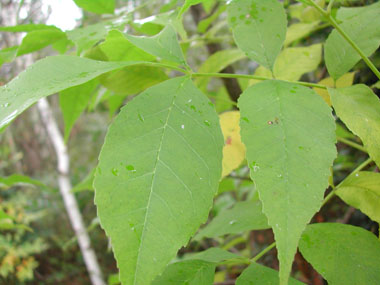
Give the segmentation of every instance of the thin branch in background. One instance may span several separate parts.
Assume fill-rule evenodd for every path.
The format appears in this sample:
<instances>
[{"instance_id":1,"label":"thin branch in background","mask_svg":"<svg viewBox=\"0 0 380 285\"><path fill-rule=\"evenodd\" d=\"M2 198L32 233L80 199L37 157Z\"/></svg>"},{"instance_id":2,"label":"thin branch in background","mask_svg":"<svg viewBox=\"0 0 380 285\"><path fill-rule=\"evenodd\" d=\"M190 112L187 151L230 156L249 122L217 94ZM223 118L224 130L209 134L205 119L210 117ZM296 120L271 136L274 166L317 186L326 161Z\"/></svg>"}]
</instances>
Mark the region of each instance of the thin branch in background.
<instances>
[{"instance_id":1,"label":"thin branch in background","mask_svg":"<svg viewBox=\"0 0 380 285\"><path fill-rule=\"evenodd\" d=\"M69 158L66 146L55 119L54 118L48 102L46 98L43 98L38 101L38 109L40 113L42 121L46 128L47 133L54 147L58 162L57 171L58 169L58 181L60 192L64 201L64 204L79 244L82 255L90 277L92 285L104 285L102 274L94 251L91 246L90 241L80 210L74 195L71 191L72 187L69 175Z\"/></svg>"}]
</instances>

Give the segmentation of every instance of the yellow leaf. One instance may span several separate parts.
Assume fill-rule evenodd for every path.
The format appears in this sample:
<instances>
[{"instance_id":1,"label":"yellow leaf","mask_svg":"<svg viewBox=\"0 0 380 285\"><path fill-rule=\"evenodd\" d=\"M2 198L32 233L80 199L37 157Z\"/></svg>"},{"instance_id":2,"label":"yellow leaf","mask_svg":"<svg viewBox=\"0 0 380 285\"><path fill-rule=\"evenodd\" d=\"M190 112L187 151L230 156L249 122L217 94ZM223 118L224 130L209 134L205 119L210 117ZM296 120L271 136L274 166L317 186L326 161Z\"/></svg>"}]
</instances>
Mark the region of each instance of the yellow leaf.
<instances>
[{"instance_id":1,"label":"yellow leaf","mask_svg":"<svg viewBox=\"0 0 380 285\"><path fill-rule=\"evenodd\" d=\"M336 85L334 85L334 81L333 78L329 77L323 79L317 84L320 84L329 87L334 87L338 88L347 87L351 86L353 83L355 72L351 72L345 74L338 79L337 78ZM330 107L331 105L331 100L328 91L320 88L313 88L326 102Z\"/></svg>"},{"instance_id":2,"label":"yellow leaf","mask_svg":"<svg viewBox=\"0 0 380 285\"><path fill-rule=\"evenodd\" d=\"M245 157L245 145L241 142L239 121L240 119L240 113L237 111L228 111L230 112L225 112L219 115L221 128L225 139L225 144L223 150L223 166L222 177L224 177L231 173L235 169L240 166Z\"/></svg>"}]
</instances>

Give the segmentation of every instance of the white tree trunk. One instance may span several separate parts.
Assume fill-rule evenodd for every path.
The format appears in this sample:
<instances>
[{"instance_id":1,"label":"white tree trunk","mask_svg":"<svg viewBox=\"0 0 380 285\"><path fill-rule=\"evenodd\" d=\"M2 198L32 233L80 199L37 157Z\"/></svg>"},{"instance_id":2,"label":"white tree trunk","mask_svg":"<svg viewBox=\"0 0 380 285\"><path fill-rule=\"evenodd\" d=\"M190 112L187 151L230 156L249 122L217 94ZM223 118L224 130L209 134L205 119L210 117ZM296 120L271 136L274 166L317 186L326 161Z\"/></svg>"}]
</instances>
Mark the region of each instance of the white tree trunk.
<instances>
[{"instance_id":1,"label":"white tree trunk","mask_svg":"<svg viewBox=\"0 0 380 285\"><path fill-rule=\"evenodd\" d=\"M42 120L47 130L48 135L54 147L58 162L58 181L60 192L63 198L65 207L69 217L72 226L75 232L91 281L93 285L104 285L102 274L94 251L91 246L89 237L87 232L76 200L74 195L71 191L72 187L69 176L69 157L67 151L67 149L62 136L55 120L53 116L47 100L44 98L39 100L38 107Z\"/></svg>"}]
</instances>

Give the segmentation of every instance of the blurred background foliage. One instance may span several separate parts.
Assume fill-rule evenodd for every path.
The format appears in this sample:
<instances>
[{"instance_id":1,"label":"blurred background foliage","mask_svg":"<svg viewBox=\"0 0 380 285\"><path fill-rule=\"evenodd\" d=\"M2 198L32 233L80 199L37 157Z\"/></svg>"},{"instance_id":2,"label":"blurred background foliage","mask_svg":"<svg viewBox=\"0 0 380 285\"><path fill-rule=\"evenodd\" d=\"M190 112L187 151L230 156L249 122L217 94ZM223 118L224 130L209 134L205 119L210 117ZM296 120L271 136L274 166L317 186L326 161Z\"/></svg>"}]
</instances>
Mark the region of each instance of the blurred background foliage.
<instances>
[{"instance_id":1,"label":"blurred background foliage","mask_svg":"<svg viewBox=\"0 0 380 285\"><path fill-rule=\"evenodd\" d=\"M21 115L0 136L0 177L8 177L15 173L31 177L39 182L26 180L22 183L0 180L0 284L89 284L87 273L57 187L56 160L53 149L36 110L33 106ZM203 5L193 6L184 16L183 24L176 16L184 1L179 0L140 1L117 0L115 15L100 15L83 10L83 17L77 21L77 29L68 34L69 38L83 37L75 43L83 46L85 56L100 60L104 55L99 48L108 32L105 21L110 21L121 30L136 34L155 35L170 21L181 36L181 45L191 66L196 70L201 66L208 72L204 63L208 59L210 71L217 68L229 73L254 73L258 66L247 58L231 51L234 47L232 37L226 22L225 6L215 0L206 0ZM121 106L130 100L137 91L124 91L122 84L117 91L113 80L107 87L107 78L102 78L103 86L91 93L84 112L72 128L68 141L68 145L71 162L71 180L75 188L76 196L104 274L111 284L117 283L115 276L117 269L109 243L96 218L96 209L93 203L92 179L91 173L97 163L97 159L108 125ZM252 257L274 241L272 230L259 230L194 241L180 251L180 255L217 246ZM209 220L238 203L257 196L254 184L249 178L249 169L244 161L240 167L222 179ZM331 30L321 20L318 13L295 1L283 1L288 10L289 24L304 24L299 30L295 30L290 46L307 46L324 41ZM0 0L0 26L33 23L45 23L51 12L44 0ZM245 80L213 79L197 83L214 102L219 113L235 109L234 101L249 83ZM361 212L347 205L336 196L323 210L315 215L314 221L336 221L360 226L378 234L378 225ZM75 53L74 44L68 39L30 54L22 55L11 63L4 62L0 70L0 85L4 84L20 72L32 61L64 51ZM362 152L339 141L338 146L339 155L334 164L334 182L338 183L367 157ZM308 284L324 284L322 277L297 253L293 271L296 277ZM224 265L217 268L215 283L235 284L228 281L236 278L242 270L241 265ZM376 78L361 61L356 68L353 80L371 86L376 83ZM0 32L0 50L20 45L25 34ZM318 61L317 68L302 75L301 80L317 82L328 76L325 65ZM64 125L58 96L51 96L50 100L63 133ZM341 0L336 2L336 6L362 6L377 2L373 0ZM278 270L278 263L275 250L262 259L262 263ZM360 144L360 140L339 124L338 136ZM376 52L370 59L380 67L380 53ZM218 54L213 63L209 57ZM139 7L134 14L127 12ZM230 50L223 57L222 50Z\"/></svg>"}]
</instances>

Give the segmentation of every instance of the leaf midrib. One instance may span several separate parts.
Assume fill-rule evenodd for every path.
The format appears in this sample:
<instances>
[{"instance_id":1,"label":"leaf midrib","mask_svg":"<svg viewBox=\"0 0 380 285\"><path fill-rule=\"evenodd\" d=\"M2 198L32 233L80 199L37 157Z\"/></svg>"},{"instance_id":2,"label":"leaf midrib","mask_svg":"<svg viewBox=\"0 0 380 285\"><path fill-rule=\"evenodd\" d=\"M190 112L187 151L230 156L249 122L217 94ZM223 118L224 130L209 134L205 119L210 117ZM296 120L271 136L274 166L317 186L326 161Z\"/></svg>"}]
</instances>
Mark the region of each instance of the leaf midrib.
<instances>
[{"instance_id":1,"label":"leaf midrib","mask_svg":"<svg viewBox=\"0 0 380 285\"><path fill-rule=\"evenodd\" d=\"M162 147L165 135L168 125L169 120L171 113L172 110L175 105L175 101L178 95L174 95L171 103L169 109L168 107L168 112L165 123L164 124L159 146L157 151L156 160L154 165L154 169L152 175L151 188L149 194L144 221L142 225L143 227L140 243L137 254L136 267L134 277L134 282L132 283L136 284L137 280L136 279L139 266L140 258L141 254L140 253L144 240L146 229L146 224L149 214L151 199L153 192L155 181L157 167L158 163L160 160L160 154ZM184 80L174 94L179 94L176 92L182 88L185 82L185 80Z\"/></svg>"}]
</instances>

